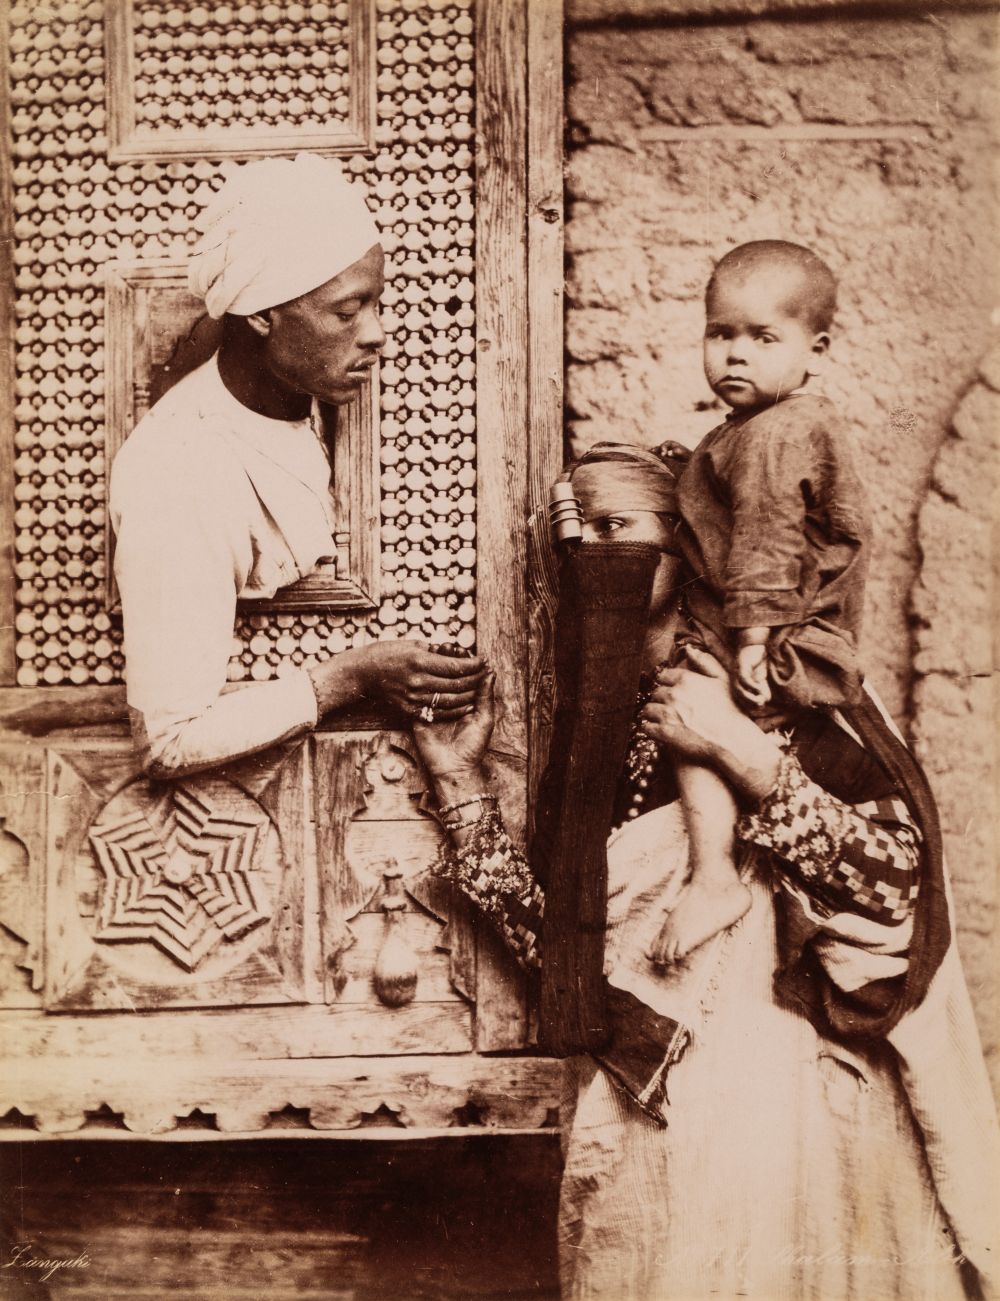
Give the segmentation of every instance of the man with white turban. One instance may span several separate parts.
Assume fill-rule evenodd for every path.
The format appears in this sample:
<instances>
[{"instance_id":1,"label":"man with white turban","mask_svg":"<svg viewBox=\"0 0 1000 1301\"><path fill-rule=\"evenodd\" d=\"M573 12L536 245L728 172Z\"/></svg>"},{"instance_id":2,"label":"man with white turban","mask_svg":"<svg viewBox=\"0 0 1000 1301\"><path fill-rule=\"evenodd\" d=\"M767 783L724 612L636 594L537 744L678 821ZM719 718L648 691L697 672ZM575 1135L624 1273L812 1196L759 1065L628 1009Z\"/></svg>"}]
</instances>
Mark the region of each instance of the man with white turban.
<instances>
[{"instance_id":1,"label":"man with white turban","mask_svg":"<svg viewBox=\"0 0 1000 1301\"><path fill-rule=\"evenodd\" d=\"M271 159L242 166L231 176L202 217L202 235L190 263L190 285L223 326L220 350L166 393L139 423L113 462L109 510L116 536L115 569L123 609L127 693L133 733L148 770L156 776L177 776L253 753L311 728L325 712L368 698L422 716L456 717L470 707L486 668L480 659L442 656L413 641L387 641L347 650L317 665L223 694L232 647L237 599L273 597L276 590L306 575L333 549L329 459L317 416L316 401L336 406L349 402L367 378L386 339L377 313L383 288L384 258L378 231L360 192L333 161L302 153L293 160Z\"/></svg>"}]
</instances>

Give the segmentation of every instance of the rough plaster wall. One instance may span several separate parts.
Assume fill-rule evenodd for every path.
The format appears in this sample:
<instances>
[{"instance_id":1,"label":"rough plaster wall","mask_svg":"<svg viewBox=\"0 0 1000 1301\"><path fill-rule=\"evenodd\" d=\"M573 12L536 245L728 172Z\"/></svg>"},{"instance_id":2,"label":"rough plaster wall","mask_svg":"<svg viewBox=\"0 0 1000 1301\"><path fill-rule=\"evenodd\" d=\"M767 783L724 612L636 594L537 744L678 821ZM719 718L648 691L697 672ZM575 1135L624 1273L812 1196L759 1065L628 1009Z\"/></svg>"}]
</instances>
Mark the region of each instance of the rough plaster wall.
<instances>
[{"instance_id":1,"label":"rough plaster wall","mask_svg":"<svg viewBox=\"0 0 1000 1301\"><path fill-rule=\"evenodd\" d=\"M651 442L670 436L692 443L721 417L703 378L701 365L702 291L714 260L739 242L782 237L806 244L828 260L840 280L840 307L826 386L852 426L873 509L876 537L863 652L870 677L905 727L917 722L926 754L956 731L957 706L932 702L956 685L942 674L914 681L910 594L919 572L917 520L938 450L985 351L995 297L997 206L992 125L996 120L995 14L954 8L916 14L738 17L739 5L713 0L730 12L714 22L696 0L689 22L677 13L618 24L600 18L623 10L611 0L574 0L569 9L567 395L571 439L578 448L605 436ZM989 927L996 868L984 833L962 847L963 944L990 1043L1000 1031L981 933ZM931 579L938 604L929 616L960 642L983 577L961 554L945 598ZM946 546L955 520L926 518L920 542L924 552ZM942 785L945 822L954 834L964 816L957 793ZM983 767L963 790L989 780L989 745L982 745ZM951 514L968 519L972 507L958 499Z\"/></svg>"},{"instance_id":2,"label":"rough plaster wall","mask_svg":"<svg viewBox=\"0 0 1000 1301\"><path fill-rule=\"evenodd\" d=\"M912 595L916 649L913 691L913 740L940 802L960 930L960 946L966 971L994 1059L995 1077L1000 1085L1000 1016L997 852L998 800L998 680L992 668L1000 663L996 645L998 580L997 532L1000 474L1000 342L990 352L958 405L935 462L930 488L919 514L918 539L924 562Z\"/></svg>"},{"instance_id":3,"label":"rough plaster wall","mask_svg":"<svg viewBox=\"0 0 1000 1301\"><path fill-rule=\"evenodd\" d=\"M876 7L882 11L897 11L910 13L919 8L934 8L919 0L879 0L877 7L868 0L565 0L564 11L567 21L574 26L590 23L650 22L665 19L747 17L779 13L801 13L806 10L815 15L825 12L870 11ZM949 0L948 10L984 8L982 0Z\"/></svg>"}]
</instances>

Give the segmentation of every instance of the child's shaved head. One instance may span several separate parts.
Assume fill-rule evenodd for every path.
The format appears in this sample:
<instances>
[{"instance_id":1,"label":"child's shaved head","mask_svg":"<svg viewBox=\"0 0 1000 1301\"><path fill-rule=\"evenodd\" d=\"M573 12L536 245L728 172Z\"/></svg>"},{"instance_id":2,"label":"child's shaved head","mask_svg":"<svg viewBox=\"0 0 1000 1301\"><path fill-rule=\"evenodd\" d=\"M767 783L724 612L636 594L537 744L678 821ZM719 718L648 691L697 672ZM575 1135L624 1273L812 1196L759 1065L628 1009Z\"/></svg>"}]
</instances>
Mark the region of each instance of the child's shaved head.
<instances>
[{"instance_id":1,"label":"child's shaved head","mask_svg":"<svg viewBox=\"0 0 1000 1301\"><path fill-rule=\"evenodd\" d=\"M808 249L785 241L765 240L747 243L730 251L717 264L707 287L706 298L711 299L713 291L722 280L739 283L764 275L787 282L786 311L806 324L813 333L826 333L831 327L836 307L836 280L826 264Z\"/></svg>"}]
</instances>

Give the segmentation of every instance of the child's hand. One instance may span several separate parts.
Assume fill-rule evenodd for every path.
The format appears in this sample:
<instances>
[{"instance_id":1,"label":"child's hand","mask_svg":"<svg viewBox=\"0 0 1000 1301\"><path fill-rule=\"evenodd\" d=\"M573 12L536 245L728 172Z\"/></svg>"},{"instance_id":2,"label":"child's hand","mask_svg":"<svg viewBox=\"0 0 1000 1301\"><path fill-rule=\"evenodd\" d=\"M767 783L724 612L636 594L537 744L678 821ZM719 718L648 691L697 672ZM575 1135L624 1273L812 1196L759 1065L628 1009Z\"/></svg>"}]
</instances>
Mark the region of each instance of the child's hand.
<instances>
[{"instance_id":1,"label":"child's hand","mask_svg":"<svg viewBox=\"0 0 1000 1301\"><path fill-rule=\"evenodd\" d=\"M736 692L742 700L751 705L758 706L766 704L771 698L771 692L767 677L767 647L763 644L753 644L740 647L737 653L737 669L735 685Z\"/></svg>"}]
</instances>

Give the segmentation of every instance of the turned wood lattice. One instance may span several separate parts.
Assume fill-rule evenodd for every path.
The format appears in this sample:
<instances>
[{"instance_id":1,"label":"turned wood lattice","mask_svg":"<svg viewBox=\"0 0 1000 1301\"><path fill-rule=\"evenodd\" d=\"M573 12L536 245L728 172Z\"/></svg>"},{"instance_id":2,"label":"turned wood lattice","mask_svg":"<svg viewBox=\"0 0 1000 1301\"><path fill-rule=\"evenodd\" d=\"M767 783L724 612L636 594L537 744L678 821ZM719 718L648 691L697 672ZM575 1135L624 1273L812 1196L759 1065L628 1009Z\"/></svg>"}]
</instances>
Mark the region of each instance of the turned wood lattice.
<instances>
[{"instance_id":1,"label":"turned wood lattice","mask_svg":"<svg viewBox=\"0 0 1000 1301\"><path fill-rule=\"evenodd\" d=\"M193 222L236 158L304 147L336 151L366 190L382 231L388 261L384 319L389 335L380 370L380 417L368 474L378 476L381 570L376 611L253 615L240 619L229 675L232 680L273 678L283 664L310 665L368 637L401 632L472 646L475 639L476 445L474 194L475 53L472 0L359 0L335 4L261 3L214 7L184 0L115 0L111 3L15 4L11 10L10 61L17 371L15 457L16 641L17 681L21 686L113 683L124 670L117 628L105 610L106 406L121 409L128 370L106 321L104 271L112 263L135 267L182 263L197 233Z\"/></svg>"}]
</instances>

